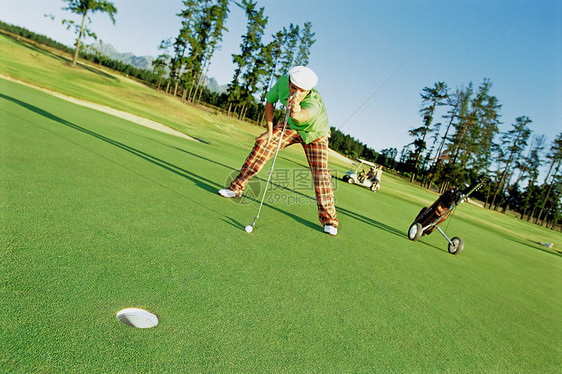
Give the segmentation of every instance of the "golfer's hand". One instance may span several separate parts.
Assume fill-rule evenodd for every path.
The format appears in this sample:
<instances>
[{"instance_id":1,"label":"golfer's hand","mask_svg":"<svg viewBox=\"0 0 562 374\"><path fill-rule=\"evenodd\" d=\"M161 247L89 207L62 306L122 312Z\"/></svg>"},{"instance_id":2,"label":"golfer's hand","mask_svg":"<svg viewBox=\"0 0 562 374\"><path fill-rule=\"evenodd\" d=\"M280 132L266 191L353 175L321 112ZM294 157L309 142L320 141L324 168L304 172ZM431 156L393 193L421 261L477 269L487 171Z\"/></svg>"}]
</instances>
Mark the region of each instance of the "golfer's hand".
<instances>
[{"instance_id":1,"label":"golfer's hand","mask_svg":"<svg viewBox=\"0 0 562 374\"><path fill-rule=\"evenodd\" d=\"M297 101L295 96L291 96L288 100L287 103L287 107L291 112L292 113L297 113L301 111L300 103Z\"/></svg>"},{"instance_id":2,"label":"golfer's hand","mask_svg":"<svg viewBox=\"0 0 562 374\"><path fill-rule=\"evenodd\" d=\"M292 118L295 114L297 114L301 112L301 107L299 103L294 102L291 106L290 109Z\"/></svg>"},{"instance_id":3,"label":"golfer's hand","mask_svg":"<svg viewBox=\"0 0 562 374\"><path fill-rule=\"evenodd\" d=\"M257 141L261 140L265 140L267 145L268 144L271 142L272 134L272 130L269 130L260 135L256 138Z\"/></svg>"}]
</instances>

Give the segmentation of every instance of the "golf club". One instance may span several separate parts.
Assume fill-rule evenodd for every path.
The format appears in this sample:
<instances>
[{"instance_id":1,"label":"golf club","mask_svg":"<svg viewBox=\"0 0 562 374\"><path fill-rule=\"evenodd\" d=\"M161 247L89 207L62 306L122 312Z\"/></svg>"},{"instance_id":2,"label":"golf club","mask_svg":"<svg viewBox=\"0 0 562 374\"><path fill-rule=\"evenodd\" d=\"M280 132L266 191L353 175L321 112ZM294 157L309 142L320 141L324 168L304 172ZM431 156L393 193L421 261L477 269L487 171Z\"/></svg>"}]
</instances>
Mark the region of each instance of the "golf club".
<instances>
[{"instance_id":1,"label":"golf club","mask_svg":"<svg viewBox=\"0 0 562 374\"><path fill-rule=\"evenodd\" d=\"M286 110L285 116L284 118L282 131L280 135L276 151L274 155L273 161L269 171L269 173L264 190L258 211L256 216L251 224L245 227L245 231L248 233L252 232L256 222L259 217L263 204L270 180L275 163L278 152L279 152L285 129L287 124L290 111L289 105L287 105ZM296 93L294 93L290 96L289 100L293 100Z\"/></svg>"}]
</instances>

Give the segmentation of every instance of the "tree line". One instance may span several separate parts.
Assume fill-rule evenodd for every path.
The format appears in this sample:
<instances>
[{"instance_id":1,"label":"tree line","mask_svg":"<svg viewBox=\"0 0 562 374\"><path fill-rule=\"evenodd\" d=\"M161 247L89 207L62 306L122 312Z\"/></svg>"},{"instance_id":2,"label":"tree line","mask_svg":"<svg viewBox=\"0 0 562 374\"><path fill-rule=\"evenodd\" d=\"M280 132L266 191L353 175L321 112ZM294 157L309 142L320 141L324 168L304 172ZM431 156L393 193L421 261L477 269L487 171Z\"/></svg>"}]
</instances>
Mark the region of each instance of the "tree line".
<instances>
[{"instance_id":1,"label":"tree line","mask_svg":"<svg viewBox=\"0 0 562 374\"><path fill-rule=\"evenodd\" d=\"M151 70L141 69L118 60L114 60L91 49L87 50L82 49L79 53L80 58L98 64L105 66L113 70L119 71L129 76L140 80L150 85L155 86L158 81L158 76ZM43 35L35 33L22 27L5 23L6 22L0 21L0 30L3 30L9 34L16 37L20 36L31 41L45 45L72 55L74 53L74 49Z\"/></svg>"},{"instance_id":2,"label":"tree line","mask_svg":"<svg viewBox=\"0 0 562 374\"><path fill-rule=\"evenodd\" d=\"M380 164L413 182L441 193L453 186L462 186L483 179L487 182L474 196L482 201L485 207L505 213L508 209L518 214L520 218L546 227L559 229L562 216L562 132L548 144L545 135L534 134L531 128L532 120L525 115L515 118L508 129L501 131L501 105L498 98L491 93L492 81L485 79L477 89L473 84L451 91L445 82L437 82L431 87L424 87L420 95L421 103L419 112L421 119L420 125L409 130L412 141L404 146L398 156L397 148L388 148L377 152L353 137L331 127L330 148L351 158L360 158ZM547 174L539 180L541 167Z\"/></svg>"},{"instance_id":3,"label":"tree line","mask_svg":"<svg viewBox=\"0 0 562 374\"><path fill-rule=\"evenodd\" d=\"M222 109L225 114L262 123L264 114L265 94L277 79L288 72L289 68L294 65L307 65L309 61L310 49L315 42L310 21L301 26L292 23L273 34L267 43L264 39L268 19L265 15L265 8L257 6L257 1L247 0L236 2L225 0L212 0L189 1L183 0L184 7L178 15L182 20L181 27L176 37L161 42L160 49L164 52L156 58L153 64L155 73L160 77L158 87L162 86L164 91L175 96L180 96L184 101L197 102L201 101L202 87L210 65L211 59L222 40L223 32L228 31L225 26L232 3L241 8L247 19L246 33L242 35L239 53L232 55L235 71L225 93L212 98L212 104Z\"/></svg>"},{"instance_id":4,"label":"tree line","mask_svg":"<svg viewBox=\"0 0 562 374\"><path fill-rule=\"evenodd\" d=\"M559 225L561 214L562 173L560 169L562 157L562 132L555 138L547 151L545 135L533 134L530 128L532 120L526 116L516 117L508 130L500 133L501 117L501 103L491 92L492 84L488 78L476 89L471 82L468 86L451 91L445 82L437 82L431 87L425 87L421 92L420 125L408 131L413 141L403 147L399 156L396 148L383 149L378 153L358 140L331 127L330 148L353 158L360 157L383 165L424 186L441 192L453 185L460 185L485 177L488 181L476 196L484 202L486 207L504 212L508 209L519 213L521 218L551 227ZM272 35L269 42L264 41L265 28L268 21L263 7L257 8L257 1L245 0L238 2L226 0L183 0L184 8L176 15L182 19L181 27L176 37L162 41L160 48L163 52L153 61L153 71L138 69L93 53L82 53L83 57L138 78L188 102L205 102L223 110L225 114L261 123L263 119L265 95L272 83L294 65L308 65L311 48L315 41L310 21L301 26L290 24ZM231 55L236 68L226 93L210 92L203 84L214 53L220 44L232 2L244 11L247 21L246 33L241 38L240 53ZM112 3L102 0L61 0L69 5L65 9L81 16L81 27L66 19L62 22L68 27L74 26L77 37L74 54L81 48L80 39L83 34L96 38L94 33L85 26L87 12L107 12L112 20L117 10ZM69 48L48 38L32 33L27 30L0 22L1 28L68 52ZM540 166L546 166L547 176L539 182ZM277 120L284 114L280 110L276 112Z\"/></svg>"},{"instance_id":5,"label":"tree line","mask_svg":"<svg viewBox=\"0 0 562 374\"><path fill-rule=\"evenodd\" d=\"M467 86L451 91L445 82L437 82L431 87L425 87L420 95L421 99L420 115L422 119L420 125L408 131L413 140L402 149L399 163L404 166L402 172L408 176L412 182L417 182L426 187L443 191L453 185L458 186L484 177L487 182L477 195L487 208L505 212L509 209L519 214L520 218L553 228L559 225L562 213L561 195L562 191L562 131L548 146L546 137L541 134L534 134L531 128L532 120L524 115L515 118L507 130L500 132L502 106L497 97L491 93L492 82L485 78L477 89L471 83ZM544 179L539 180L540 170L544 165L546 172Z\"/></svg>"},{"instance_id":6,"label":"tree line","mask_svg":"<svg viewBox=\"0 0 562 374\"><path fill-rule=\"evenodd\" d=\"M0 20L0 29L5 31L16 36L20 36L29 40L42 44L46 45L65 52L71 54L73 50L65 45L52 39L48 37L31 31L25 28L18 26L6 23Z\"/></svg>"}]
</instances>

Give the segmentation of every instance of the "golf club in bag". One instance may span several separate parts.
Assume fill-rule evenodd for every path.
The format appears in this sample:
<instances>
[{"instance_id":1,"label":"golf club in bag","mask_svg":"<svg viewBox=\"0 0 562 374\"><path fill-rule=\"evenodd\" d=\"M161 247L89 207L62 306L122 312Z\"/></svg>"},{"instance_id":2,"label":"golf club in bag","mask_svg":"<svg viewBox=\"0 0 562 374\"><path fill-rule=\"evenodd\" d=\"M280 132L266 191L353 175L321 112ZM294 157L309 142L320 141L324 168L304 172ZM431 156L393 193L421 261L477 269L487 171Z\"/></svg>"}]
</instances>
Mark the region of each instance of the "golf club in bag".
<instances>
[{"instance_id":1,"label":"golf club in bag","mask_svg":"<svg viewBox=\"0 0 562 374\"><path fill-rule=\"evenodd\" d=\"M272 164L270 168L268 176L262 197L257 214L251 224L245 227L245 231L249 233L252 232L256 222L259 217L263 204L268 187L274 167L276 160L278 152L279 152L285 129L287 124L290 111L289 105L287 105L281 133L279 139L276 151L274 155ZM289 101L293 100L295 96L295 92L289 97Z\"/></svg>"},{"instance_id":2,"label":"golf club in bag","mask_svg":"<svg viewBox=\"0 0 562 374\"><path fill-rule=\"evenodd\" d=\"M408 232L408 238L413 241L418 241L424 235L429 235L436 229L441 233L448 242L448 251L452 254L460 254L464 247L464 241L459 237L453 237L451 240L439 226L443 222L449 217L456 207L466 200L474 192L483 186L486 180L486 177L482 177L472 185L468 187L463 191L454 187L446 191L429 207L425 207L421 209L414 221L410 226Z\"/></svg>"}]
</instances>

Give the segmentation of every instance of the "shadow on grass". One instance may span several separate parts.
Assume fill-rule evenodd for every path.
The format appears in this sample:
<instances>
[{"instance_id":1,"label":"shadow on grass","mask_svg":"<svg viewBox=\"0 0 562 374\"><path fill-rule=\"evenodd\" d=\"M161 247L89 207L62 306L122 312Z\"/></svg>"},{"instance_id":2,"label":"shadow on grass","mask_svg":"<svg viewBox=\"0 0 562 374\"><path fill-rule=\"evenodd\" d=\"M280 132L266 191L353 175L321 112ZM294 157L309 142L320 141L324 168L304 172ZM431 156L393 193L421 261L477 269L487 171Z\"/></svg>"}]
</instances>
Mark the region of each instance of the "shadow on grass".
<instances>
[{"instance_id":1,"label":"shadow on grass","mask_svg":"<svg viewBox=\"0 0 562 374\"><path fill-rule=\"evenodd\" d=\"M199 187L207 191L215 193L220 186L214 182L201 176L163 160L137 149L120 142L107 137L58 117L42 109L14 98L5 95L0 93L0 98L6 99L46 118L53 121L96 138L121 149L169 171L192 181Z\"/></svg>"},{"instance_id":2,"label":"shadow on grass","mask_svg":"<svg viewBox=\"0 0 562 374\"><path fill-rule=\"evenodd\" d=\"M224 187L215 182L149 154L120 142L70 122L38 107L0 93L0 98L6 99L48 119L96 138L121 149L169 171L192 181L199 187L216 195L217 190ZM264 205L278 212L288 216L301 224L317 230L318 225L268 203L264 203ZM177 148L188 154L224 167L232 170L236 170L217 161ZM245 225L228 216L228 220L223 220L236 228L244 229ZM247 196L243 198L259 203L260 200ZM292 191L298 194L300 192ZM248 218L253 220L253 217Z\"/></svg>"},{"instance_id":3,"label":"shadow on grass","mask_svg":"<svg viewBox=\"0 0 562 374\"><path fill-rule=\"evenodd\" d=\"M406 234L406 230L400 230L386 224L382 223L364 215L357 213L339 206L335 206L338 213L349 217L379 229L390 233L399 237L403 239L409 240ZM443 251L448 253L448 251L426 242L420 241L419 243L425 245L443 252Z\"/></svg>"},{"instance_id":4,"label":"shadow on grass","mask_svg":"<svg viewBox=\"0 0 562 374\"><path fill-rule=\"evenodd\" d=\"M229 170L234 171L239 170L219 162L215 160L210 159L194 153L177 147L171 147L177 150L192 156L195 157L199 158L205 161L216 164L216 165L221 166Z\"/></svg>"},{"instance_id":5,"label":"shadow on grass","mask_svg":"<svg viewBox=\"0 0 562 374\"><path fill-rule=\"evenodd\" d=\"M557 250L553 248L551 249L544 247L542 243L540 242L533 241L529 239L526 239L528 243L520 242L521 243L526 245L534 249L545 252L546 253L551 254L562 257L562 253ZM533 244L529 244L529 243L531 243Z\"/></svg>"},{"instance_id":6,"label":"shadow on grass","mask_svg":"<svg viewBox=\"0 0 562 374\"><path fill-rule=\"evenodd\" d=\"M443 244L441 247L422 241L424 239L421 239L417 242L423 244L431 248L439 251L449 255L448 247L449 243L444 237L442 240Z\"/></svg>"},{"instance_id":7,"label":"shadow on grass","mask_svg":"<svg viewBox=\"0 0 562 374\"><path fill-rule=\"evenodd\" d=\"M309 168L309 166L307 163L305 166L305 164L290 158L280 155L278 157L290 163L296 164L297 165L302 168Z\"/></svg>"},{"instance_id":8,"label":"shadow on grass","mask_svg":"<svg viewBox=\"0 0 562 374\"><path fill-rule=\"evenodd\" d=\"M512 235L505 233L503 227L498 230L494 230L494 233L500 237L519 244L526 246L535 250L541 251L548 254L558 256L562 256L560 252L547 249L540 244L540 242L534 241L527 238L523 238ZM483 224L479 222L470 220L465 220L475 226L481 228L485 230L490 230L490 228Z\"/></svg>"},{"instance_id":9,"label":"shadow on grass","mask_svg":"<svg viewBox=\"0 0 562 374\"><path fill-rule=\"evenodd\" d=\"M302 225L306 226L313 229L319 229L320 225L305 219L301 217L291 213L272 204L266 203L264 200L263 206L285 215ZM245 224L231 217L227 217L228 220L222 219L227 223L237 228L244 230L246 225L251 224L256 216L247 217L248 222ZM243 199L251 201L258 204L255 212L257 215L257 210L259 206L261 199L261 195L255 198L244 195ZM260 211L260 215L263 215L263 207L261 213ZM259 218L256 222L257 226L259 223ZM313 208L316 208L315 204Z\"/></svg>"},{"instance_id":10,"label":"shadow on grass","mask_svg":"<svg viewBox=\"0 0 562 374\"><path fill-rule=\"evenodd\" d=\"M17 39L13 39L17 44L34 52L41 53L49 57L71 66L72 60L48 50L40 47ZM81 63L77 63L75 67L84 69L89 71L93 73L112 80L117 80L117 78L99 69Z\"/></svg>"},{"instance_id":11,"label":"shadow on grass","mask_svg":"<svg viewBox=\"0 0 562 374\"><path fill-rule=\"evenodd\" d=\"M379 229L386 231L402 238L406 238L405 232L392 227L361 214L352 211L336 205L336 209L338 213L342 214L359 221L378 228Z\"/></svg>"},{"instance_id":12,"label":"shadow on grass","mask_svg":"<svg viewBox=\"0 0 562 374\"><path fill-rule=\"evenodd\" d=\"M226 219L224 218L221 220L228 224L238 229L242 229L243 230L245 229L245 225L241 222L231 217L226 217Z\"/></svg>"}]
</instances>

